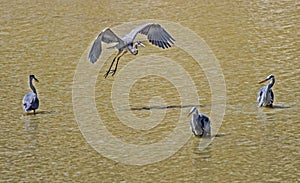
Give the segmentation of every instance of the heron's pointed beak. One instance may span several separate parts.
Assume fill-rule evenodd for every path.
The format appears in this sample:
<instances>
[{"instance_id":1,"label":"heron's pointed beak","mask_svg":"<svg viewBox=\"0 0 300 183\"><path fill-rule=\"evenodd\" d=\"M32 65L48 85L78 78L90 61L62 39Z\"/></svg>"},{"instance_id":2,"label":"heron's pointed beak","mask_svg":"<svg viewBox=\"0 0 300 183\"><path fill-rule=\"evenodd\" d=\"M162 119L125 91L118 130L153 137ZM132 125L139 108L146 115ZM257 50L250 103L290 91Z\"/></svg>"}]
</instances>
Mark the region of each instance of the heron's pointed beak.
<instances>
[{"instance_id":1,"label":"heron's pointed beak","mask_svg":"<svg viewBox=\"0 0 300 183\"><path fill-rule=\"evenodd\" d=\"M140 41L139 46L145 47L145 45L141 42Z\"/></svg>"},{"instance_id":2,"label":"heron's pointed beak","mask_svg":"<svg viewBox=\"0 0 300 183\"><path fill-rule=\"evenodd\" d=\"M33 79L37 82L39 82L39 80L35 78Z\"/></svg>"},{"instance_id":3,"label":"heron's pointed beak","mask_svg":"<svg viewBox=\"0 0 300 183\"><path fill-rule=\"evenodd\" d=\"M188 117L193 113L191 112L189 112L187 116Z\"/></svg>"},{"instance_id":4,"label":"heron's pointed beak","mask_svg":"<svg viewBox=\"0 0 300 183\"><path fill-rule=\"evenodd\" d=\"M258 83L260 84L264 82L268 80L266 79L263 80Z\"/></svg>"}]
</instances>

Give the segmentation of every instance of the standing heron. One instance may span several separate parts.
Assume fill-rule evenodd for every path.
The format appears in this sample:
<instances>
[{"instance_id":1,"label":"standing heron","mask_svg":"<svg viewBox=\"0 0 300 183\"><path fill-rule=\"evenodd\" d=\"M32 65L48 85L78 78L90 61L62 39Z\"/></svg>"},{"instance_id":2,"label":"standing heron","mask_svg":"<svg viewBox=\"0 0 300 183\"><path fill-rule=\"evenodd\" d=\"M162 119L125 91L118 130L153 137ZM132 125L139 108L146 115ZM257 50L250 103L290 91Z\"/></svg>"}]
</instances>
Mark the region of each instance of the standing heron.
<instances>
[{"instance_id":1,"label":"standing heron","mask_svg":"<svg viewBox=\"0 0 300 183\"><path fill-rule=\"evenodd\" d=\"M190 122L190 128L194 135L197 136L210 136L211 134L210 119L205 115L201 113L199 113L196 107L193 107L190 111L188 115L189 117L192 113L192 118Z\"/></svg>"},{"instance_id":2,"label":"standing heron","mask_svg":"<svg viewBox=\"0 0 300 183\"><path fill-rule=\"evenodd\" d=\"M39 107L39 101L36 90L32 82L33 79L38 82L39 82L38 79L36 79L34 75L29 75L29 85L32 90L32 92L28 92L24 97L22 102L23 104L23 108L25 112L28 112L32 110L34 111L34 115L35 114L35 110Z\"/></svg>"},{"instance_id":3,"label":"standing heron","mask_svg":"<svg viewBox=\"0 0 300 183\"><path fill-rule=\"evenodd\" d=\"M272 89L271 89L275 82L275 77L273 75L269 75L269 76L259 83L262 83L266 81L270 80L270 83L266 86L261 87L258 93L257 102L258 102L258 106L260 107L264 106L271 107L273 106L274 96Z\"/></svg>"},{"instance_id":4,"label":"standing heron","mask_svg":"<svg viewBox=\"0 0 300 183\"><path fill-rule=\"evenodd\" d=\"M89 59L91 63L95 63L100 56L102 51L102 47L101 42L108 43L115 43L117 44L109 48L114 48L118 49L118 53L114 58L108 70L104 76L106 78L110 72L113 76L117 70L118 63L120 58L129 51L131 54L136 55L138 54L138 46L142 46L145 47L143 43L140 41L133 42L138 33L140 33L147 36L148 40L154 45L164 49L171 47L171 44L174 44L175 40L172 37L161 25L152 23L148 23L143 25L139 26L134 29L128 34L121 38L118 36L109 28L104 29L98 36L95 40L91 49L89 53L88 59ZM117 62L114 69L111 68L116 60Z\"/></svg>"}]
</instances>

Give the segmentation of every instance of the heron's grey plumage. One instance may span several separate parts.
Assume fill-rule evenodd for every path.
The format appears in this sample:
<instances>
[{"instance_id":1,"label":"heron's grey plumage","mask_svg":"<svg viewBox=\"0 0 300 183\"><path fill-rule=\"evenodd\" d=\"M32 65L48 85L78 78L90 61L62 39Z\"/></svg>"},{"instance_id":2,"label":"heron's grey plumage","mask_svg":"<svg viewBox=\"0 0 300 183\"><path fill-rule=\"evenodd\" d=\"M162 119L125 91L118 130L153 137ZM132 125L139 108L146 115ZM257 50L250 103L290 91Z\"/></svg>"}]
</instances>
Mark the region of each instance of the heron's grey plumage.
<instances>
[{"instance_id":1,"label":"heron's grey plumage","mask_svg":"<svg viewBox=\"0 0 300 183\"><path fill-rule=\"evenodd\" d=\"M31 111L32 109L34 112L35 114L35 110L38 109L39 105L39 101L36 90L32 82L33 79L38 82L38 81L35 77L34 75L30 75L29 78L29 85L32 90L32 92L28 92L23 98L22 102L24 111L27 112Z\"/></svg>"},{"instance_id":2,"label":"heron's grey plumage","mask_svg":"<svg viewBox=\"0 0 300 183\"><path fill-rule=\"evenodd\" d=\"M92 46L88 57L91 63L95 63L101 55L102 49L102 42L107 43L117 43L110 48L115 48L119 51L117 55L114 59L110 67L105 76L105 77L109 74L112 70L114 75L117 68L118 62L121 56L122 56L129 51L130 53L135 55L138 54L137 46L144 46L140 41L134 41L136 37L139 33L147 36L150 43L163 49L171 47L171 44L174 44L175 40L161 25L153 23L146 23L148 24L141 25L132 30L130 33L121 38L114 33L111 29L107 28L102 31L95 40ZM111 70L113 63L117 58L117 63L115 69Z\"/></svg>"},{"instance_id":3,"label":"heron's grey plumage","mask_svg":"<svg viewBox=\"0 0 300 183\"><path fill-rule=\"evenodd\" d=\"M110 28L106 28L99 34L95 40L91 49L89 53L89 58L90 62L95 63L100 56L100 55L102 51L102 43L100 42L111 43L119 43L113 47L115 47L118 49L119 49L125 46L125 45L124 41L115 34Z\"/></svg>"},{"instance_id":4,"label":"heron's grey plumage","mask_svg":"<svg viewBox=\"0 0 300 183\"><path fill-rule=\"evenodd\" d=\"M194 107L190 110L189 115L193 114L192 115L192 118L190 122L190 128L194 135L197 136L209 136L211 135L211 131L210 120L207 116L201 113L199 113L196 107Z\"/></svg>"},{"instance_id":5,"label":"heron's grey plumage","mask_svg":"<svg viewBox=\"0 0 300 183\"><path fill-rule=\"evenodd\" d=\"M154 45L164 49L167 48L171 47L171 44L174 44L175 41L173 37L162 27L158 24L149 23L140 26L134 29L128 34L124 37L125 42L131 42L134 40L138 33L140 33L147 36L147 39Z\"/></svg>"},{"instance_id":6,"label":"heron's grey plumage","mask_svg":"<svg viewBox=\"0 0 300 183\"><path fill-rule=\"evenodd\" d=\"M259 91L258 92L257 100L258 104L259 107L266 106L272 107L274 100L274 94L271 88L272 88L275 82L275 77L273 75L269 75L268 77L263 80L264 81L258 82L261 83L270 80L270 83L266 86L261 87Z\"/></svg>"}]
</instances>

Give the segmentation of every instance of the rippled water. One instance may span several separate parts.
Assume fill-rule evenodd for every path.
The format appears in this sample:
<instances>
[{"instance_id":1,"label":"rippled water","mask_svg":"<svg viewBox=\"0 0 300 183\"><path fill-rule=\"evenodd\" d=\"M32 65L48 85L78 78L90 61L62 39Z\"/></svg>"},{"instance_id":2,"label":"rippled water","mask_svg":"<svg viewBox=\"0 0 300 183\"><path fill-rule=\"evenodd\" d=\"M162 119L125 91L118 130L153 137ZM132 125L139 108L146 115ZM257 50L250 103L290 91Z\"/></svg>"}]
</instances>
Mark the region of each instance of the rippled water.
<instances>
[{"instance_id":1,"label":"rippled water","mask_svg":"<svg viewBox=\"0 0 300 183\"><path fill-rule=\"evenodd\" d=\"M143 2L137 1L104 1L100 2L88 1L49 1L45 2L27 1L3 1L1 5L0 47L2 72L0 72L1 91L0 102L2 107L0 119L1 131L1 181L22 182L50 181L107 182L172 182L210 182L214 181L227 182L239 181L248 182L299 182L299 96L300 77L299 24L299 3L295 1L245 1L229 2L225 1L209 2L187 1L172 1L168 2L154 1ZM220 63L226 84L226 101L225 114L217 136L207 148L200 150L201 139L191 136L179 150L167 159L144 165L129 165L104 156L95 149L82 132L74 113L76 99L72 92L76 70L82 56L97 34L106 27L115 27L127 22L139 21L144 19L157 19L178 23L183 27L187 27L204 40ZM169 136L178 125L181 111L188 112L190 106L181 104L178 87L167 79L153 75L141 78L133 84L129 94L129 108L134 109L141 109L153 106L179 106L179 107L145 110L130 110L137 117L144 119L145 124L161 114L163 118L143 130L131 128L119 120L116 111L126 111L128 106L119 106L114 110L111 101L111 92L115 86L118 76L130 61L134 59L147 57L152 54L172 59L188 72L195 83L196 92L199 96L200 110L210 116L213 105L211 100L212 94L205 68L199 67L187 53L177 47L168 50L161 50L148 44L146 48L141 48L138 56L126 55L121 59L118 72L114 77L102 78L113 56L109 58L100 71L95 84L95 106L108 131L123 142L139 145L147 145L158 142ZM275 108L256 108L256 93L261 86L257 83L270 74L276 75L276 82L273 89L275 96ZM35 74L40 81L36 85L41 103L36 115L26 114L22 111L21 99L28 90L28 74ZM92 107L88 106L78 115L87 116L90 112ZM127 78L123 78L124 84L131 79L129 74ZM167 71L175 75L179 70ZM168 68L160 67L159 71L163 72ZM185 130L189 130L187 117L186 123ZM95 66L86 62L87 68ZM123 91L116 89L121 97ZM87 96L94 91L86 91ZM83 121L88 126L90 121ZM112 147L121 150L123 147ZM176 79L180 81L180 74ZM182 86L186 84L183 79Z\"/></svg>"}]
</instances>

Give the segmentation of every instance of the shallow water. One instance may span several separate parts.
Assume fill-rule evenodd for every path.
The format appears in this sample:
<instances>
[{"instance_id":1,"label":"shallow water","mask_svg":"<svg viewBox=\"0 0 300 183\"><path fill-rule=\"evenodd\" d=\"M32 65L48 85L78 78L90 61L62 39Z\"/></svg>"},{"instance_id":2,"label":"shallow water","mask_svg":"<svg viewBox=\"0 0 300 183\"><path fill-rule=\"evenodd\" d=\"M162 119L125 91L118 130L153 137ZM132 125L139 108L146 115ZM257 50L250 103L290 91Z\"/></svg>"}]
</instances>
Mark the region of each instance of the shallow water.
<instances>
[{"instance_id":1,"label":"shallow water","mask_svg":"<svg viewBox=\"0 0 300 183\"><path fill-rule=\"evenodd\" d=\"M234 2L220 1L216 2L178 1L167 2L155 1L144 2L134 1L104 1L100 2L88 1L51 1L47 2L25 1L7 1L1 3L0 49L2 70L0 77L2 93L0 103L2 107L0 119L1 131L1 181L22 182L51 181L102 182L174 182L231 182L235 181L252 182L256 181L289 182L299 182L299 100L300 72L299 30L299 4L295 1L242 1ZM212 86L207 73L214 73L206 69L206 65L197 65L195 59L186 51L180 48L181 38L177 36L175 46L168 50L161 50L147 43L145 48L140 48L138 56L126 55L120 60L119 69L115 76L104 79L103 75L108 67L113 56L109 57L101 69L99 64L92 65L86 61L86 69L98 68L93 91L87 91L82 84L83 99L94 95L93 100L103 125L111 135L125 144L134 144L136 149L163 141L174 134L190 135L185 139L166 142L166 146L155 150L141 153L142 159L136 159L136 165L128 163L136 154L128 154L126 145L118 147L111 145L111 158L101 153L106 147L95 148L95 143L103 144L102 139L89 139L83 128L103 130L98 124L89 124L92 120L87 117L92 113L92 106L74 106L80 100L74 92L76 79L88 84L90 73L82 73L86 78L76 78L82 58L86 58L86 51L93 40L102 29L109 27L118 32L114 27L120 26L127 22L135 22L146 19L163 20L176 23L193 31L205 42L212 52L200 58L207 60L212 53L220 65L224 76L226 87L226 105L212 101ZM199 110L211 117L213 125L218 123L222 124L220 129L213 128L216 136L208 147L202 148L202 139L191 136L188 123L190 119L186 117L190 106L200 104ZM276 75L276 82L273 88L275 96L274 108L256 108L256 97L258 89L263 85L257 83L270 74ZM28 90L28 74L34 74L41 82L35 83L40 101L40 107L35 115L23 113L21 101ZM181 93L189 84L182 76L179 69L171 69L172 62L184 70L194 82L195 91L191 88L199 97L192 95L183 103ZM134 72L125 71L134 63L143 74L155 68L155 74L139 78L131 83ZM225 108L225 114L222 121L215 121L214 106ZM117 115L126 113L135 116L136 121L130 121L130 116L123 120ZM164 154L164 148L170 151L170 156L160 160L160 154ZM114 104L124 97L129 99L129 103ZM115 160L116 156L126 155L123 162ZM164 61L160 58L167 59L166 65L151 66ZM172 149L178 142L183 143L176 151ZM173 35L178 33L172 27L167 30ZM152 57L153 61L148 65L142 62ZM132 84L127 94L124 90L128 84ZM141 165L144 159L153 162ZM86 121L78 121L79 117L86 117ZM182 128L174 133L177 126ZM135 28L127 26L128 30Z\"/></svg>"}]
</instances>

